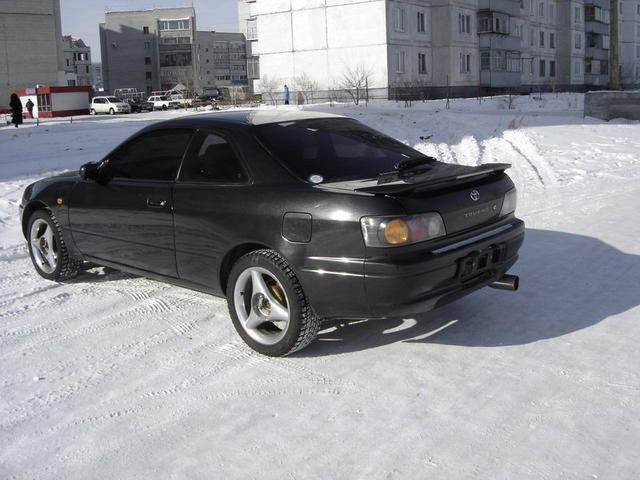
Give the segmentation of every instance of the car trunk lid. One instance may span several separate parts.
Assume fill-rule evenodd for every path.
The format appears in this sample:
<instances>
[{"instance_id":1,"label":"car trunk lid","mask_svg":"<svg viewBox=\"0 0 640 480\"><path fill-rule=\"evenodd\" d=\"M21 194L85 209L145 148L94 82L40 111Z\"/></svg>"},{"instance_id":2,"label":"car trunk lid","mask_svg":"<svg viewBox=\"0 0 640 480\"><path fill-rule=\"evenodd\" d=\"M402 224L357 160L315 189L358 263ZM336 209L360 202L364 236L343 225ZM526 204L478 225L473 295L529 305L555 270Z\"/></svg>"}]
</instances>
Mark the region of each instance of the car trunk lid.
<instances>
[{"instance_id":1,"label":"car trunk lid","mask_svg":"<svg viewBox=\"0 0 640 480\"><path fill-rule=\"evenodd\" d=\"M326 187L342 189L394 198L400 203L408 214L431 212L438 212L443 218L448 235L496 220L500 215L505 193L513 188L513 183L503 172L511 166L503 163L481 165L476 167L443 163L435 161L420 169L419 173L411 175L404 175L400 172L382 174L378 179L367 179L333 183L322 185Z\"/></svg>"}]
</instances>

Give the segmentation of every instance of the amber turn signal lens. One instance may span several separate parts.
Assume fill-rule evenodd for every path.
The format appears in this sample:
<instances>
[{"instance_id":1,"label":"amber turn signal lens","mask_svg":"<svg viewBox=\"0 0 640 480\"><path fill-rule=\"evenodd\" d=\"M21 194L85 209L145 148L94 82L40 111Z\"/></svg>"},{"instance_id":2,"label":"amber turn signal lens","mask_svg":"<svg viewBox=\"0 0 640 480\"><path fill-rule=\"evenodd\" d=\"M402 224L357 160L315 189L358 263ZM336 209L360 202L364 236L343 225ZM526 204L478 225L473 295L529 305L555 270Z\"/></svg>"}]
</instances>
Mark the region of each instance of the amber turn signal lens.
<instances>
[{"instance_id":1,"label":"amber turn signal lens","mask_svg":"<svg viewBox=\"0 0 640 480\"><path fill-rule=\"evenodd\" d=\"M399 219L395 219L388 222L384 228L384 232L385 238L389 244L395 245L407 242L409 237L409 229L407 223L404 221Z\"/></svg>"}]
</instances>

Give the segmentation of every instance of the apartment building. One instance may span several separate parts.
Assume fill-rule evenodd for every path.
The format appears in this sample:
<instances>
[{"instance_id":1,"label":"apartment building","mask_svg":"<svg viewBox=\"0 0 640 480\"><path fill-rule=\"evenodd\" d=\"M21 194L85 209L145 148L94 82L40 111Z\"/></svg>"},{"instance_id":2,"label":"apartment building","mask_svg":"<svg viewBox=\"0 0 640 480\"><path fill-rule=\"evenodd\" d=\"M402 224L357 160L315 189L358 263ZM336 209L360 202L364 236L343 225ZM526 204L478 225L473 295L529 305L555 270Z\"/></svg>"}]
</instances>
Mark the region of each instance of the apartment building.
<instances>
[{"instance_id":1,"label":"apartment building","mask_svg":"<svg viewBox=\"0 0 640 480\"><path fill-rule=\"evenodd\" d=\"M619 0L619 11L620 25L619 34L620 42L619 46L620 50L620 74L622 85L628 88L636 87L640 87L640 0Z\"/></svg>"},{"instance_id":2,"label":"apartment building","mask_svg":"<svg viewBox=\"0 0 640 480\"><path fill-rule=\"evenodd\" d=\"M70 36L63 36L62 42L66 83L67 86L93 86L93 74L91 60L91 48L84 43L82 39L77 38Z\"/></svg>"},{"instance_id":3,"label":"apartment building","mask_svg":"<svg viewBox=\"0 0 640 480\"><path fill-rule=\"evenodd\" d=\"M60 6L59 0L3 0L0 4L0 43L2 50L0 57L0 107L8 105L10 94L21 88L32 88L39 84L50 86L66 85L63 63Z\"/></svg>"},{"instance_id":4,"label":"apartment building","mask_svg":"<svg viewBox=\"0 0 640 480\"><path fill-rule=\"evenodd\" d=\"M587 88L604 88L608 83L609 17L608 0L367 0L355 2L348 0L238 0L240 29L247 36L248 76L258 93L265 82L271 84L273 80L295 86L297 77L305 73L317 82L320 91L339 87L348 68L363 65L369 73L369 87L380 95L394 96L395 91L412 89L426 96L466 96L488 93L545 91L559 89L583 90ZM620 0L627 21L621 28L621 40L626 43L621 56L624 78L635 78L639 51L634 40L640 37L640 0Z\"/></svg>"},{"instance_id":5,"label":"apartment building","mask_svg":"<svg viewBox=\"0 0 640 480\"><path fill-rule=\"evenodd\" d=\"M105 16L105 22L100 24L100 33L102 60L102 72L105 91L112 91L119 88L133 88L149 94L153 91L167 90L180 83L191 89L195 89L199 87L195 61L196 55L196 22L195 11L191 6L183 8L163 8L147 10L107 12Z\"/></svg>"},{"instance_id":6,"label":"apartment building","mask_svg":"<svg viewBox=\"0 0 640 480\"><path fill-rule=\"evenodd\" d=\"M223 87L234 86L247 86L247 43L244 33L229 33L210 31L198 31L196 35L197 48L196 71L198 82L202 87L209 86Z\"/></svg>"}]
</instances>

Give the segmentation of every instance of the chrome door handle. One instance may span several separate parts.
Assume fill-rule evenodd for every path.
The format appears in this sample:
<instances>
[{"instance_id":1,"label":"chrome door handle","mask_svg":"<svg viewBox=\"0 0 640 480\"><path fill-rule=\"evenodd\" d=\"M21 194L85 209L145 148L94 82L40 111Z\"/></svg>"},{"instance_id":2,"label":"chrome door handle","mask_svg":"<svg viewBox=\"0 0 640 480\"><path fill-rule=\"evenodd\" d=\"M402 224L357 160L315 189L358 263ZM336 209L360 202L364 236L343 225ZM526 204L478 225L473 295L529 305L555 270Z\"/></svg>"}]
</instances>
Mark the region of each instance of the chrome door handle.
<instances>
[{"instance_id":1,"label":"chrome door handle","mask_svg":"<svg viewBox=\"0 0 640 480\"><path fill-rule=\"evenodd\" d=\"M154 208L164 208L166 205L166 200L157 200L147 199L147 206Z\"/></svg>"}]
</instances>

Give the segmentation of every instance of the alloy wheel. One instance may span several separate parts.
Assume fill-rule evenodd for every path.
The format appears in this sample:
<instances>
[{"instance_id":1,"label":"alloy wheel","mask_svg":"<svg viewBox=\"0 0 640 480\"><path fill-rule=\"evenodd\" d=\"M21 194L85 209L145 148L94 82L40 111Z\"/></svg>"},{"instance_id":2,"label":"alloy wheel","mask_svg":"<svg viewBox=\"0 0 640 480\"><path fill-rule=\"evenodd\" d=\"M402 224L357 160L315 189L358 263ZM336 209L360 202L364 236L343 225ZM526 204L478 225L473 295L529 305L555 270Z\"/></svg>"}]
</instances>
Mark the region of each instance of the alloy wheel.
<instances>
[{"instance_id":1,"label":"alloy wheel","mask_svg":"<svg viewBox=\"0 0 640 480\"><path fill-rule=\"evenodd\" d=\"M290 322L289 302L282 284L274 275L265 268L257 267L249 267L240 274L235 284L233 299L238 318L242 327L251 338L264 345L272 345L277 343L286 335Z\"/></svg>"},{"instance_id":2,"label":"alloy wheel","mask_svg":"<svg viewBox=\"0 0 640 480\"><path fill-rule=\"evenodd\" d=\"M59 250L57 239L51 226L44 219L36 219L32 225L30 233L30 241L34 259L38 267L46 274L52 274L58 266Z\"/></svg>"}]
</instances>

